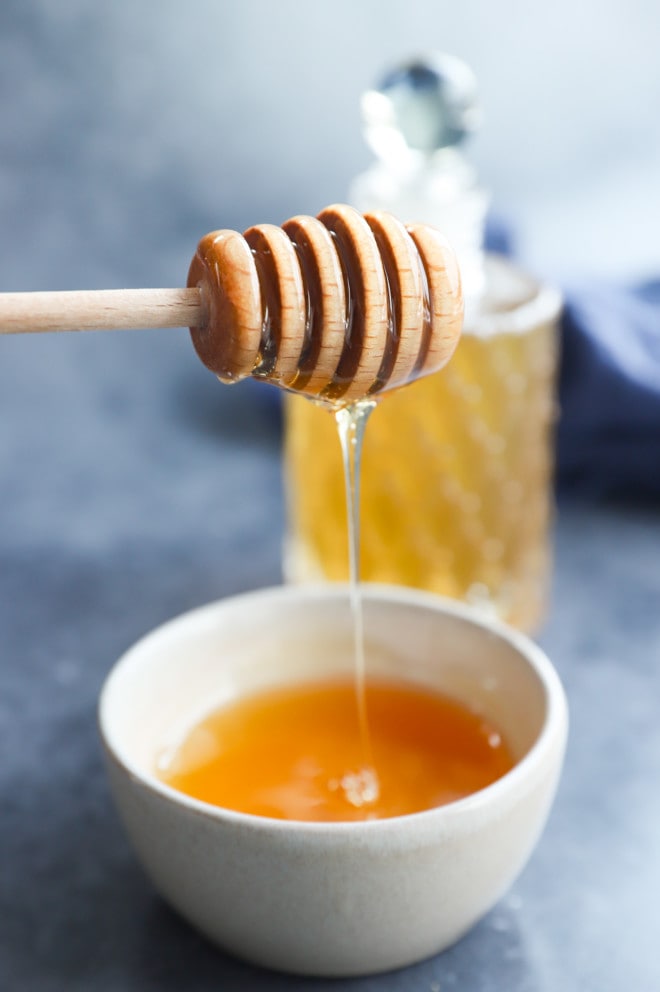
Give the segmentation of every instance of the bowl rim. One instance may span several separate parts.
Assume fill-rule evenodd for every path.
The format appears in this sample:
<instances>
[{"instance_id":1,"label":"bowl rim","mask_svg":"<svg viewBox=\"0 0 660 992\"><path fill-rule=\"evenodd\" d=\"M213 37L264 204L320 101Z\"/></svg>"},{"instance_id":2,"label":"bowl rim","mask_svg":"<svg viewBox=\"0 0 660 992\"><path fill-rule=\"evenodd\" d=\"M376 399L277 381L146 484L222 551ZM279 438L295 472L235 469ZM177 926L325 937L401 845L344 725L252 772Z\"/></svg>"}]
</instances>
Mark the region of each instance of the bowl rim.
<instances>
[{"instance_id":1,"label":"bowl rim","mask_svg":"<svg viewBox=\"0 0 660 992\"><path fill-rule=\"evenodd\" d=\"M123 673L152 641L166 636L179 628L196 623L208 616L231 610L238 605L260 599L327 600L345 599L351 595L348 583L316 584L270 586L224 597L184 612L155 627L132 644L117 660L102 683L97 709L97 726L106 755L122 773L160 799L217 822L236 825L251 831L324 837L361 839L373 834L385 835L397 832L405 822L431 826L435 835L440 824L447 826L464 815L476 813L512 792L540 766L556 744L563 754L568 730L568 703L559 675L544 651L528 636L497 619L485 616L465 603L422 590L390 584L361 583L362 599L412 605L449 615L508 642L532 669L539 680L545 696L545 716L540 730L528 751L511 769L493 783L458 800L430 809L394 817L357 821L314 821L288 820L245 813L213 805L176 790L129 758L113 737L111 722L114 686Z\"/></svg>"}]
</instances>

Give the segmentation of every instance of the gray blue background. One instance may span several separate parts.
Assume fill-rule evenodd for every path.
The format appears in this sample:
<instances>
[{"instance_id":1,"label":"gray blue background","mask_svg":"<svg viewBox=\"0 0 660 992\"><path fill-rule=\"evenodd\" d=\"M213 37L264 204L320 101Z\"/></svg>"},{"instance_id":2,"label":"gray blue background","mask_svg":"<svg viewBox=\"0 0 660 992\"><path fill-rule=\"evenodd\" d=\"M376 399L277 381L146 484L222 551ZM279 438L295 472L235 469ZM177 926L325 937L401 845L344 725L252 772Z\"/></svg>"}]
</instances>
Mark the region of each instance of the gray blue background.
<instances>
[{"instance_id":1,"label":"gray blue background","mask_svg":"<svg viewBox=\"0 0 660 992\"><path fill-rule=\"evenodd\" d=\"M565 680L573 717L566 773L548 829L534 858L512 892L469 937L445 955L400 973L340 985L268 975L227 958L197 936L156 898L129 851L107 794L95 724L96 694L114 659L140 635L176 613L223 595L280 581L280 547L284 523L278 415L270 395L248 386L224 389L199 365L184 330L28 337L0 340L0 988L9 992L307 989L503 992L608 992L658 989L657 893L660 889L659 575L660 521L655 507L564 504L558 518L553 603L541 638ZM273 221L343 198L350 178L371 160L360 134L358 95L391 62L434 47L466 57L480 77L485 121L470 150L500 214L512 225L521 262L549 278L622 281L657 275L660 261L660 63L660 7L653 2L405 2L117 2L110 4L5 0L0 5L0 291L181 284L198 237L210 228Z\"/></svg>"},{"instance_id":2,"label":"gray blue background","mask_svg":"<svg viewBox=\"0 0 660 992\"><path fill-rule=\"evenodd\" d=\"M349 180L371 160L360 131L358 97L388 65L428 49L443 49L467 59L479 76L485 124L469 150L498 211L514 222L523 259L545 274L587 272L623 278L654 275L660 263L660 65L657 57L660 8L653 0L558 0L546 4L512 0L405 0L316 0L242 0L232 3L215 0L148 0L93 4L80 0L4 0L0 8L0 208L6 253L0 274L3 288L41 288L172 282L182 276L197 238L210 226L244 226L259 221L279 222L297 211L312 212L344 196Z\"/></svg>"}]
</instances>

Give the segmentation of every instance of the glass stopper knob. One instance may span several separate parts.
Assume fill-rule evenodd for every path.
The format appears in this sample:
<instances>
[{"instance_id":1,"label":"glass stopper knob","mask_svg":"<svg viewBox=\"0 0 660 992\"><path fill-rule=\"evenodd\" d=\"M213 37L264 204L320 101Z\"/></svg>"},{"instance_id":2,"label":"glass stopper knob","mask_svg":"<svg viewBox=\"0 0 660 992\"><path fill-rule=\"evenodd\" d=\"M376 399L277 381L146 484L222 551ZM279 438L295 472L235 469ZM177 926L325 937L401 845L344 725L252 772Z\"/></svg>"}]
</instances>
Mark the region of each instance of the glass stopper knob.
<instances>
[{"instance_id":1,"label":"glass stopper knob","mask_svg":"<svg viewBox=\"0 0 660 992\"><path fill-rule=\"evenodd\" d=\"M446 54L438 53L404 63L387 72L375 89L367 91L362 98L362 113L366 140L377 156L384 160L429 158L438 151L458 145L479 125L480 115L476 78L471 70L462 60Z\"/></svg>"}]
</instances>

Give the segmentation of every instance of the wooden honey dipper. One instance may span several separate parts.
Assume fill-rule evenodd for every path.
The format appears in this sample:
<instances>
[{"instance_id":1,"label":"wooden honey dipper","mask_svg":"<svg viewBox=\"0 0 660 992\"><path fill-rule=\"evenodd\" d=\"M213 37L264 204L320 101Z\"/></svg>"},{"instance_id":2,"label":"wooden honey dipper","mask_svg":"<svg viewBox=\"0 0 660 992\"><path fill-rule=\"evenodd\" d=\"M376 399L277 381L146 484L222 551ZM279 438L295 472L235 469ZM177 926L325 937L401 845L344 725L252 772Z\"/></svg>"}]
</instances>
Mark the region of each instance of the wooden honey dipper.
<instances>
[{"instance_id":1,"label":"wooden honey dipper","mask_svg":"<svg viewBox=\"0 0 660 992\"><path fill-rule=\"evenodd\" d=\"M298 215L278 228L268 224L251 227L243 235L231 230L214 231L201 239L190 267L187 289L127 290L0 294L0 333L177 326L189 326L198 357L224 382L234 382L251 375L340 405L397 386L442 368L452 355L460 333L463 309L458 265L446 241L435 229L419 224L406 227L387 212L360 214L350 206L336 205L324 209L316 218Z\"/></svg>"}]
</instances>

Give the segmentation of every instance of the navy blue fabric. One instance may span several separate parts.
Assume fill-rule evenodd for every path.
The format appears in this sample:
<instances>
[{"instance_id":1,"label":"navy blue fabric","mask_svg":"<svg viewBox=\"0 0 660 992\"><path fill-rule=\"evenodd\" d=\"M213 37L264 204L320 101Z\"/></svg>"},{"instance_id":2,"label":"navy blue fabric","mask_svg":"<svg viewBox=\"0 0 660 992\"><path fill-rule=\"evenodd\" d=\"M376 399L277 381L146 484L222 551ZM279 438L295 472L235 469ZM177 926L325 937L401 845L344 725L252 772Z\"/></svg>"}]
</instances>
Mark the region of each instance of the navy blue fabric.
<instances>
[{"instance_id":1,"label":"navy blue fabric","mask_svg":"<svg viewBox=\"0 0 660 992\"><path fill-rule=\"evenodd\" d=\"M562 354L560 376L561 417L558 430L558 480L561 491L599 498L606 497L653 501L660 498L660 280L628 291L604 284L569 291L562 326Z\"/></svg>"}]
</instances>

